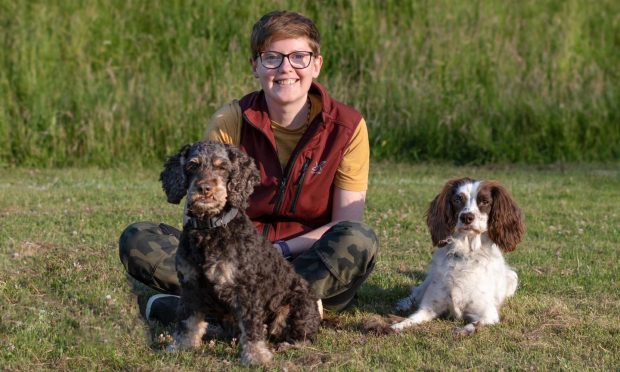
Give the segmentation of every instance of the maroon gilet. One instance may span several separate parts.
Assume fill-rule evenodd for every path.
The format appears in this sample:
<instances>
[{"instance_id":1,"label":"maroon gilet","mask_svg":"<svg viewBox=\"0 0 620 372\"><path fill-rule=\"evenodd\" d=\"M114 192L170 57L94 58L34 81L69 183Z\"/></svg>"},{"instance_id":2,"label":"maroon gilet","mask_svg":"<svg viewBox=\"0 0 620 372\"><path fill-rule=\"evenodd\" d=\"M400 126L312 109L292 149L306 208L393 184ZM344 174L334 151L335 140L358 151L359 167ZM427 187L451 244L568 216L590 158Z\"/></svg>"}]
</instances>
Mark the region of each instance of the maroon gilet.
<instances>
[{"instance_id":1,"label":"maroon gilet","mask_svg":"<svg viewBox=\"0 0 620 372\"><path fill-rule=\"evenodd\" d=\"M263 90L248 94L239 101L242 113L240 140L240 148L253 158L260 172L261 182L255 189L250 199L249 207L246 211L258 230L270 241L295 237L331 222L331 214L335 175L343 156L362 117L360 113L345 105L332 99L321 85L313 83L310 89L311 95L320 95L322 103L322 112L315 117L293 151L285 169L281 169L276 150L276 146Z\"/></svg>"}]
</instances>

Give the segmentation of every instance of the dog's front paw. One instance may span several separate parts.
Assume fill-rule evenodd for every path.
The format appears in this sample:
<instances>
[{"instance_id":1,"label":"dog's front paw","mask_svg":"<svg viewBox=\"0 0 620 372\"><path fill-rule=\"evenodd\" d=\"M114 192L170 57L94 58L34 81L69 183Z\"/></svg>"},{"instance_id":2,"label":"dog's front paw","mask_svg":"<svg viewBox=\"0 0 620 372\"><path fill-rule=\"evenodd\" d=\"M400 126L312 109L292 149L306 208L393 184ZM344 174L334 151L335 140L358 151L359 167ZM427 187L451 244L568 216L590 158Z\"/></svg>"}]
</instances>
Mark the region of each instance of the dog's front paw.
<instances>
[{"instance_id":1,"label":"dog's front paw","mask_svg":"<svg viewBox=\"0 0 620 372\"><path fill-rule=\"evenodd\" d=\"M264 341L260 341L258 342L252 342L242 345L241 360L242 364L249 365L267 365L273 360L273 355L266 345Z\"/></svg>"},{"instance_id":2,"label":"dog's front paw","mask_svg":"<svg viewBox=\"0 0 620 372\"><path fill-rule=\"evenodd\" d=\"M399 312L403 312L409 310L413 305L411 298L412 297L406 297L396 302L394 309Z\"/></svg>"},{"instance_id":3,"label":"dog's front paw","mask_svg":"<svg viewBox=\"0 0 620 372\"><path fill-rule=\"evenodd\" d=\"M394 332L398 333L402 332L405 328L402 324L402 322L400 323L393 324L389 327L391 328L395 331Z\"/></svg>"},{"instance_id":4,"label":"dog's front paw","mask_svg":"<svg viewBox=\"0 0 620 372\"><path fill-rule=\"evenodd\" d=\"M453 335L456 337L470 336L476 333L480 326L480 322L476 321L478 322L473 322L468 324L461 328L457 327L453 329Z\"/></svg>"},{"instance_id":5,"label":"dog's front paw","mask_svg":"<svg viewBox=\"0 0 620 372\"><path fill-rule=\"evenodd\" d=\"M396 333L400 333L401 332L407 328L409 328L415 325L416 323L415 321L410 318L408 318L392 325L391 324L391 329L393 329Z\"/></svg>"}]
</instances>

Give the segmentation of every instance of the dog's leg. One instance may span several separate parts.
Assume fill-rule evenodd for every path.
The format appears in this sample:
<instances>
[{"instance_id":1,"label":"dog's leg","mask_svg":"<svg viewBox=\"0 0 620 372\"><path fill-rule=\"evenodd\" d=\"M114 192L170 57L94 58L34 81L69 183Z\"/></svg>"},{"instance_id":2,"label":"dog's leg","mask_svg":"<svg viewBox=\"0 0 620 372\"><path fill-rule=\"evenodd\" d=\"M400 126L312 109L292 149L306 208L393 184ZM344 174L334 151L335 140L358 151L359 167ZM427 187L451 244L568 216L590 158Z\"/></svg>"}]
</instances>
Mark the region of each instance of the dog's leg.
<instances>
[{"instance_id":1,"label":"dog's leg","mask_svg":"<svg viewBox=\"0 0 620 372\"><path fill-rule=\"evenodd\" d=\"M291 301L291 311L287 320L288 332L279 337L296 344L313 340L320 327L321 320L321 316L315 302L307 297L307 294L301 293Z\"/></svg>"},{"instance_id":2,"label":"dog's leg","mask_svg":"<svg viewBox=\"0 0 620 372\"><path fill-rule=\"evenodd\" d=\"M499 323L500 319L498 309L494 306L492 304L488 304L480 318L480 323L484 325L490 325L494 324Z\"/></svg>"},{"instance_id":3,"label":"dog's leg","mask_svg":"<svg viewBox=\"0 0 620 372\"><path fill-rule=\"evenodd\" d=\"M178 350L186 349L200 346L202 343L202 339L207 329L208 324L205 320L204 314L197 312L192 312L186 311L185 314L180 313L179 319L183 319L178 322L177 328L173 337L173 343L167 347L166 351L170 352Z\"/></svg>"},{"instance_id":4,"label":"dog's leg","mask_svg":"<svg viewBox=\"0 0 620 372\"><path fill-rule=\"evenodd\" d=\"M241 331L240 346L241 344L241 363L247 365L266 365L271 362L273 355L267 346L265 339L265 328L262 322L263 317L261 313L255 313L255 311L247 311L247 309L238 311L239 327Z\"/></svg>"},{"instance_id":5,"label":"dog's leg","mask_svg":"<svg viewBox=\"0 0 620 372\"><path fill-rule=\"evenodd\" d=\"M508 269L506 275L507 286L506 293L506 297L510 297L514 295L518 286L518 276L516 272L511 269Z\"/></svg>"},{"instance_id":6,"label":"dog's leg","mask_svg":"<svg viewBox=\"0 0 620 372\"><path fill-rule=\"evenodd\" d=\"M406 319L398 323L392 325L391 328L396 331L399 332L405 329L414 325L429 321L437 317L439 315L433 309L426 307L421 307L420 309L411 315Z\"/></svg>"},{"instance_id":7,"label":"dog's leg","mask_svg":"<svg viewBox=\"0 0 620 372\"><path fill-rule=\"evenodd\" d=\"M407 297L400 300L395 304L395 310L401 312L406 311L412 308L415 304L420 304L425 293L430 283L429 276L421 285L412 288L411 294Z\"/></svg>"}]
</instances>

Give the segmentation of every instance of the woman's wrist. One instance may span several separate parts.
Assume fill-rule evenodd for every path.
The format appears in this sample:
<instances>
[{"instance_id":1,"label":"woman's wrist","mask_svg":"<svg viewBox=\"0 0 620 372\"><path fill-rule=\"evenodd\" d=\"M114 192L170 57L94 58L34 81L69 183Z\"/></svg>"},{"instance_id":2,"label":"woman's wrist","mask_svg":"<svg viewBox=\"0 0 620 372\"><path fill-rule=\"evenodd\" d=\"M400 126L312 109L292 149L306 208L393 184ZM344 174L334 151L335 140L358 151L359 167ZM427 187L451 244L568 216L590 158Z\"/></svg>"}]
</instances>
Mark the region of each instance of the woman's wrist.
<instances>
[{"instance_id":1,"label":"woman's wrist","mask_svg":"<svg viewBox=\"0 0 620 372\"><path fill-rule=\"evenodd\" d=\"M278 240L273 243L273 245L278 247L282 255L285 259L288 259L292 257L292 254L289 246L287 242L283 240Z\"/></svg>"}]
</instances>

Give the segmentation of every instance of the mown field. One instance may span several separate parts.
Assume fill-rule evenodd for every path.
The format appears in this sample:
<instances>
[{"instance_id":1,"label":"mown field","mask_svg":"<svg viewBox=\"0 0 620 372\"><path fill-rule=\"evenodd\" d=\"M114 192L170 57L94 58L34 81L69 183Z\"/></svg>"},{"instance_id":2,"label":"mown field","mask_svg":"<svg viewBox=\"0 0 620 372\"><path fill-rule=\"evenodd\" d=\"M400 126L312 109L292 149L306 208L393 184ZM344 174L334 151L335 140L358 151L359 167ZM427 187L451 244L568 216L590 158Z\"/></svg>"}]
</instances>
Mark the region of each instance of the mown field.
<instances>
[{"instance_id":1,"label":"mown field","mask_svg":"<svg viewBox=\"0 0 620 372\"><path fill-rule=\"evenodd\" d=\"M620 277L618 246L620 239L620 167L608 165L568 166L503 166L463 167L374 162L371 168L371 180L365 221L375 229L381 240L381 255L375 271L363 286L356 306L334 317L340 326L323 328L313 346L277 353L273 369L302 370L464 370L615 370L620 363ZM144 219L177 225L182 214L179 206L168 205L157 181L159 168L122 168L106 170L91 168L0 170L0 364L3 370L239 370L237 345L228 341L216 341L194 351L169 354L162 351L171 329L143 321L139 314L136 295L148 292L127 279L118 258L117 237L127 224ZM501 181L510 189L526 215L527 233L523 244L506 258L520 275L520 288L501 310L502 324L485 328L470 338L453 338L452 328L460 323L439 319L399 335L377 336L362 332L362 322L374 315L386 316L392 312L392 304L422 280L432 249L423 216L427 204L449 178L465 175Z\"/></svg>"},{"instance_id":2,"label":"mown field","mask_svg":"<svg viewBox=\"0 0 620 372\"><path fill-rule=\"evenodd\" d=\"M543 163L586 161L612 161L620 159L620 2L613 0L434 1L366 0L311 1L270 0L192 1L80 1L0 0L0 166L113 166L119 162L153 164L183 144L201 139L207 119L218 107L259 87L249 71L249 33L254 22L265 12L276 9L298 10L314 19L321 30L325 65L319 79L337 99L357 107L368 120L374 159L426 161L438 159L458 164L481 164L502 162Z\"/></svg>"}]
</instances>

